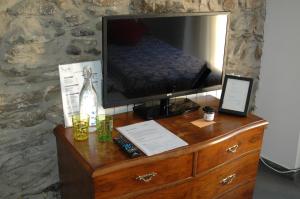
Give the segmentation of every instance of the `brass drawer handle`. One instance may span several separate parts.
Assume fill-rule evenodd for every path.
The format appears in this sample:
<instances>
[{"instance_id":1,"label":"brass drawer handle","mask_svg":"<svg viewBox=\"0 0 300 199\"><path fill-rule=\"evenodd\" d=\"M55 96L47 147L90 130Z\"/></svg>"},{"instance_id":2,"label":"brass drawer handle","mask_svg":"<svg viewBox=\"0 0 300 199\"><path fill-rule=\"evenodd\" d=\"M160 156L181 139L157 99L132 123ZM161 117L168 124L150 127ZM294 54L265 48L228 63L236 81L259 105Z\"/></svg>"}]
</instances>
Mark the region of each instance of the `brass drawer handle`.
<instances>
[{"instance_id":1,"label":"brass drawer handle","mask_svg":"<svg viewBox=\"0 0 300 199\"><path fill-rule=\"evenodd\" d=\"M152 172L141 176L136 177L136 181L137 180L145 182L150 182L155 175L156 177L157 173L156 172Z\"/></svg>"},{"instance_id":2,"label":"brass drawer handle","mask_svg":"<svg viewBox=\"0 0 300 199\"><path fill-rule=\"evenodd\" d=\"M236 153L237 150L239 146L238 144L237 144L233 146L228 148L226 151L230 153Z\"/></svg>"},{"instance_id":3,"label":"brass drawer handle","mask_svg":"<svg viewBox=\"0 0 300 199\"><path fill-rule=\"evenodd\" d=\"M231 174L233 175L230 175L220 181L220 184L225 185L232 183L232 182L236 176L236 174Z\"/></svg>"}]
</instances>

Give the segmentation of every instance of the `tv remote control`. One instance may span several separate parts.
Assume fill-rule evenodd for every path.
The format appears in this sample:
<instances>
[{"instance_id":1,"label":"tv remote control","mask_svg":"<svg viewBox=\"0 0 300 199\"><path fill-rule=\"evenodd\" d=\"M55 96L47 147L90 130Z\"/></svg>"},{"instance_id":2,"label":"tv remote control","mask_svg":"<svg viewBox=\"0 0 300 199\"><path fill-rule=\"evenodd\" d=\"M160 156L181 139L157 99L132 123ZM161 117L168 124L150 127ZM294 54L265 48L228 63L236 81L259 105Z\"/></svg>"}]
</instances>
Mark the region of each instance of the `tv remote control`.
<instances>
[{"instance_id":1,"label":"tv remote control","mask_svg":"<svg viewBox=\"0 0 300 199\"><path fill-rule=\"evenodd\" d=\"M134 158L142 155L141 151L134 145L125 138L123 136L119 136L115 138L113 138L114 142L118 144L121 148L124 151L132 158Z\"/></svg>"}]
</instances>

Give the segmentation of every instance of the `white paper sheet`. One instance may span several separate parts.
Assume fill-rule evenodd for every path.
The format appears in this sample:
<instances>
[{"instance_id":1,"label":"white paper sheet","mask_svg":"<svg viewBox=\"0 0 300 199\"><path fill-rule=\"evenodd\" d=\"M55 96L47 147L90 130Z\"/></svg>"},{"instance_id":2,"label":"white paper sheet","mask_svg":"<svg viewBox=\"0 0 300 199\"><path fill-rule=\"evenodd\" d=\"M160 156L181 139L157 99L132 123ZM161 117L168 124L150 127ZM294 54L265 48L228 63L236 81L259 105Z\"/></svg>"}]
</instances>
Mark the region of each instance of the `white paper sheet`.
<instances>
[{"instance_id":1,"label":"white paper sheet","mask_svg":"<svg viewBox=\"0 0 300 199\"><path fill-rule=\"evenodd\" d=\"M136 146L147 155L149 156L157 154L180 147L188 145L186 142L153 120L148 121L117 128L119 132Z\"/></svg>"},{"instance_id":2,"label":"white paper sheet","mask_svg":"<svg viewBox=\"0 0 300 199\"><path fill-rule=\"evenodd\" d=\"M93 72L92 79L93 84L97 93L98 101L99 106L102 106L102 70L100 61L92 61L88 62L75 63L71 64L59 65L59 72L60 78L61 92L63 104L64 118L65 122L65 126L68 127L72 126L72 121L71 116L75 113L79 112L79 96L82 85L84 80L82 71L84 66L90 66Z\"/></svg>"},{"instance_id":3,"label":"white paper sheet","mask_svg":"<svg viewBox=\"0 0 300 199\"><path fill-rule=\"evenodd\" d=\"M228 79L227 82L225 93L222 106L223 109L227 109L242 112L244 112L246 102L247 98L247 95L250 83L249 81L244 81L233 79Z\"/></svg>"}]
</instances>

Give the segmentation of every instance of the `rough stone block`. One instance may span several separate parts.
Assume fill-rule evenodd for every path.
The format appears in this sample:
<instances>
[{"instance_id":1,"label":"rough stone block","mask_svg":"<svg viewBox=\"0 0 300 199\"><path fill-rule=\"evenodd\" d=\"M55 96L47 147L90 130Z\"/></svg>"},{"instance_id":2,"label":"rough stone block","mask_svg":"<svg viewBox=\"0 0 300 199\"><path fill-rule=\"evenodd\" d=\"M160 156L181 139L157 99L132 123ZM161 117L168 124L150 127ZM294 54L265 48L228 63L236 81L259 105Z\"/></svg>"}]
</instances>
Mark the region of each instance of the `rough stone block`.
<instances>
[{"instance_id":1,"label":"rough stone block","mask_svg":"<svg viewBox=\"0 0 300 199\"><path fill-rule=\"evenodd\" d=\"M75 38L77 39L72 39L71 42L72 44L86 48L92 47L96 47L98 42L97 41L96 39L92 38Z\"/></svg>"},{"instance_id":2,"label":"rough stone block","mask_svg":"<svg viewBox=\"0 0 300 199\"><path fill-rule=\"evenodd\" d=\"M55 37L57 37L61 36L65 34L65 30L63 29L58 28L57 30L56 28Z\"/></svg>"},{"instance_id":3,"label":"rough stone block","mask_svg":"<svg viewBox=\"0 0 300 199\"><path fill-rule=\"evenodd\" d=\"M84 52L88 54L91 54L97 56L101 54L101 50L99 46L98 45L98 41L95 39L87 38L83 37L85 38L78 38L71 40L71 43L76 46L77 46Z\"/></svg>"},{"instance_id":4,"label":"rough stone block","mask_svg":"<svg viewBox=\"0 0 300 199\"><path fill-rule=\"evenodd\" d=\"M80 28L76 28L71 31L72 36L77 37L88 36L92 36L96 33L94 31L89 28L86 28L82 27Z\"/></svg>"},{"instance_id":5,"label":"rough stone block","mask_svg":"<svg viewBox=\"0 0 300 199\"><path fill-rule=\"evenodd\" d=\"M102 22L98 22L96 25L96 29L99 31L102 31Z\"/></svg>"},{"instance_id":6,"label":"rough stone block","mask_svg":"<svg viewBox=\"0 0 300 199\"><path fill-rule=\"evenodd\" d=\"M0 66L1 72L8 76L18 77L22 77L26 76L30 74L30 70L29 72L24 64L13 64L13 65L6 63L2 63Z\"/></svg>"},{"instance_id":7,"label":"rough stone block","mask_svg":"<svg viewBox=\"0 0 300 199\"><path fill-rule=\"evenodd\" d=\"M209 11L209 5L208 7L209 0L199 0L199 5L200 3L199 8L200 12L205 12Z\"/></svg>"},{"instance_id":8,"label":"rough stone block","mask_svg":"<svg viewBox=\"0 0 300 199\"><path fill-rule=\"evenodd\" d=\"M86 9L86 12L91 15L99 17L106 15L106 7L101 7L93 5L88 5Z\"/></svg>"},{"instance_id":9,"label":"rough stone block","mask_svg":"<svg viewBox=\"0 0 300 199\"><path fill-rule=\"evenodd\" d=\"M131 0L129 6L131 14L132 13L153 13L155 10L155 0Z\"/></svg>"},{"instance_id":10,"label":"rough stone block","mask_svg":"<svg viewBox=\"0 0 300 199\"><path fill-rule=\"evenodd\" d=\"M254 54L256 54L254 56L256 60L260 63L260 62L262 55L263 52L261 44L258 44L256 47Z\"/></svg>"},{"instance_id":11,"label":"rough stone block","mask_svg":"<svg viewBox=\"0 0 300 199\"><path fill-rule=\"evenodd\" d=\"M6 30L6 34L5 39L9 44L18 44L37 43L42 43L51 41L55 38L54 37L55 30L50 28L45 29L45 27L41 25L44 23L40 20L40 19L32 17L17 17L17 18L13 20L10 24L9 28Z\"/></svg>"},{"instance_id":12,"label":"rough stone block","mask_svg":"<svg viewBox=\"0 0 300 199\"><path fill-rule=\"evenodd\" d=\"M45 52L44 46L40 44L19 44L14 46L7 51L5 55L5 61L10 64L33 64L37 63L39 59L39 55L44 54Z\"/></svg>"},{"instance_id":13,"label":"rough stone block","mask_svg":"<svg viewBox=\"0 0 300 199\"><path fill-rule=\"evenodd\" d=\"M29 198L49 186L57 182L58 176L56 151L54 135L52 134L53 124L48 122L44 122L33 127L26 128L22 128L22 130L8 129L1 131L0 150L0 179L5 179L0 181L1 191L1 197L9 199L18 198Z\"/></svg>"},{"instance_id":14,"label":"rough stone block","mask_svg":"<svg viewBox=\"0 0 300 199\"><path fill-rule=\"evenodd\" d=\"M13 110L9 112L2 113L0 124L0 127L5 128L17 129L25 127L31 127L41 123L45 120L45 111L37 107L33 108L29 108L25 113L24 110Z\"/></svg>"},{"instance_id":15,"label":"rough stone block","mask_svg":"<svg viewBox=\"0 0 300 199\"><path fill-rule=\"evenodd\" d=\"M0 17L1 21L0 26L0 42L1 40L1 39L5 34L8 28L9 24L10 23L11 23L12 18L6 13L4 12L0 12Z\"/></svg>"},{"instance_id":16,"label":"rough stone block","mask_svg":"<svg viewBox=\"0 0 300 199\"><path fill-rule=\"evenodd\" d=\"M259 71L260 60L261 58L262 52L262 44L256 40L253 36L247 34L245 35L231 35L229 39L229 43L227 53L228 59L230 62L229 66L233 63L239 63L244 66L245 64L248 68L249 67L249 63Z\"/></svg>"},{"instance_id":17,"label":"rough stone block","mask_svg":"<svg viewBox=\"0 0 300 199\"><path fill-rule=\"evenodd\" d=\"M15 77L13 80L11 80L6 82L5 85L10 86L24 85L28 84L37 83L44 83L50 81L59 81L59 76L58 71L53 71L42 73L40 71L36 74L32 73L32 72L25 77L21 79L21 78L16 79ZM26 66L25 70L29 71ZM38 71L35 69L34 69L34 70ZM41 67L43 66L38 66ZM41 70L43 70L42 68Z\"/></svg>"},{"instance_id":18,"label":"rough stone block","mask_svg":"<svg viewBox=\"0 0 300 199\"><path fill-rule=\"evenodd\" d=\"M223 6L224 10L228 11L232 11L239 8L238 1L239 0L224 0Z\"/></svg>"},{"instance_id":19,"label":"rough stone block","mask_svg":"<svg viewBox=\"0 0 300 199\"><path fill-rule=\"evenodd\" d=\"M208 3L209 10L212 11L223 11L223 0L210 0Z\"/></svg>"},{"instance_id":20,"label":"rough stone block","mask_svg":"<svg viewBox=\"0 0 300 199\"><path fill-rule=\"evenodd\" d=\"M255 34L260 36L263 37L264 33L264 26L265 16L264 16L259 13L260 14L258 14L254 16L252 21L253 25L253 30Z\"/></svg>"},{"instance_id":21,"label":"rough stone block","mask_svg":"<svg viewBox=\"0 0 300 199\"><path fill-rule=\"evenodd\" d=\"M45 101L49 101L52 98L59 98L60 94L60 86L58 83L57 85L53 85L47 86L44 92L43 98Z\"/></svg>"},{"instance_id":22,"label":"rough stone block","mask_svg":"<svg viewBox=\"0 0 300 199\"><path fill-rule=\"evenodd\" d=\"M9 79L6 79L5 86L22 86L26 84L27 83L26 80L20 77L16 77L18 78L11 79L7 80Z\"/></svg>"},{"instance_id":23,"label":"rough stone block","mask_svg":"<svg viewBox=\"0 0 300 199\"><path fill-rule=\"evenodd\" d=\"M12 7L19 1L17 0L1 0L0 3L0 12L8 11L7 10L7 9Z\"/></svg>"},{"instance_id":24,"label":"rough stone block","mask_svg":"<svg viewBox=\"0 0 300 199\"><path fill-rule=\"evenodd\" d=\"M90 2L90 5L87 6L87 10L89 14L100 17L104 15L110 15L123 14L121 15L129 14L129 4L130 0L120 0L104 1L98 0L100 1ZM102 4L102 6L99 5Z\"/></svg>"},{"instance_id":25,"label":"rough stone block","mask_svg":"<svg viewBox=\"0 0 300 199\"><path fill-rule=\"evenodd\" d=\"M50 20L44 20L42 24L43 24L43 26L47 28L50 27L58 28L62 28L63 24L63 22L61 20L53 18L48 19Z\"/></svg>"},{"instance_id":26,"label":"rough stone block","mask_svg":"<svg viewBox=\"0 0 300 199\"><path fill-rule=\"evenodd\" d=\"M49 108L46 113L46 118L47 120L55 125L62 124L64 123L63 112L62 108L62 104L58 105L55 105Z\"/></svg>"},{"instance_id":27,"label":"rough stone block","mask_svg":"<svg viewBox=\"0 0 300 199\"><path fill-rule=\"evenodd\" d=\"M158 13L174 13L185 12L186 10L185 4L184 1L180 0L166 0L168 1L162 0L156 0L155 3L155 12Z\"/></svg>"},{"instance_id":28,"label":"rough stone block","mask_svg":"<svg viewBox=\"0 0 300 199\"><path fill-rule=\"evenodd\" d=\"M80 55L81 53L81 49L80 48L76 46L71 44L72 45L68 45L66 51L67 54L72 55Z\"/></svg>"},{"instance_id":29,"label":"rough stone block","mask_svg":"<svg viewBox=\"0 0 300 199\"><path fill-rule=\"evenodd\" d=\"M65 29L64 29L62 21L54 19L51 19L43 22L43 26L46 28L53 28L54 33L51 33L55 36L53 37L58 37L64 35L65 33Z\"/></svg>"},{"instance_id":30,"label":"rough stone block","mask_svg":"<svg viewBox=\"0 0 300 199\"><path fill-rule=\"evenodd\" d=\"M260 66L260 61L262 53L262 46L259 44L254 41L256 40L249 40L245 42L247 43L246 44L245 49L243 49L243 53L241 55L241 63L251 63L251 66L257 68Z\"/></svg>"},{"instance_id":31,"label":"rough stone block","mask_svg":"<svg viewBox=\"0 0 300 199\"><path fill-rule=\"evenodd\" d=\"M22 110L25 112L27 111L26 108L29 108L37 105L42 102L43 97L43 93L40 91L30 91L32 92L27 92L12 94L0 93L1 98L2 98L0 106L0 113L18 110Z\"/></svg>"},{"instance_id":32,"label":"rough stone block","mask_svg":"<svg viewBox=\"0 0 300 199\"><path fill-rule=\"evenodd\" d=\"M64 17L69 26L72 27L77 26L83 24L87 22L87 18L85 17L84 13L83 13L78 10L67 10L64 15Z\"/></svg>"},{"instance_id":33,"label":"rough stone block","mask_svg":"<svg viewBox=\"0 0 300 199\"><path fill-rule=\"evenodd\" d=\"M230 27L233 32L237 32L242 33L249 32L249 33L253 32L253 19L254 17L253 12L249 11L236 11L231 14L231 22Z\"/></svg>"},{"instance_id":34,"label":"rough stone block","mask_svg":"<svg viewBox=\"0 0 300 199\"><path fill-rule=\"evenodd\" d=\"M240 7L244 9L255 9L261 7L265 7L266 5L266 0L240 0Z\"/></svg>"},{"instance_id":35,"label":"rough stone block","mask_svg":"<svg viewBox=\"0 0 300 199\"><path fill-rule=\"evenodd\" d=\"M15 15L13 16L22 15L53 15L56 11L57 8L56 8L54 3L48 1L42 0L23 0L21 1L12 7L8 8L7 11L10 15Z\"/></svg>"},{"instance_id":36,"label":"rough stone block","mask_svg":"<svg viewBox=\"0 0 300 199\"><path fill-rule=\"evenodd\" d=\"M82 0L54 0L54 1L59 9L63 10L66 11L64 10L69 10L79 8L82 2Z\"/></svg>"},{"instance_id":37,"label":"rough stone block","mask_svg":"<svg viewBox=\"0 0 300 199\"><path fill-rule=\"evenodd\" d=\"M91 3L98 6L103 7L117 6L121 1L122 0L84 0L84 2Z\"/></svg>"},{"instance_id":38,"label":"rough stone block","mask_svg":"<svg viewBox=\"0 0 300 199\"><path fill-rule=\"evenodd\" d=\"M84 52L88 54L99 55L100 55L102 51L100 49L96 48L91 48L84 51Z\"/></svg>"},{"instance_id":39,"label":"rough stone block","mask_svg":"<svg viewBox=\"0 0 300 199\"><path fill-rule=\"evenodd\" d=\"M199 12L200 10L200 1L198 0L185 0L183 1L185 12Z\"/></svg>"}]
</instances>

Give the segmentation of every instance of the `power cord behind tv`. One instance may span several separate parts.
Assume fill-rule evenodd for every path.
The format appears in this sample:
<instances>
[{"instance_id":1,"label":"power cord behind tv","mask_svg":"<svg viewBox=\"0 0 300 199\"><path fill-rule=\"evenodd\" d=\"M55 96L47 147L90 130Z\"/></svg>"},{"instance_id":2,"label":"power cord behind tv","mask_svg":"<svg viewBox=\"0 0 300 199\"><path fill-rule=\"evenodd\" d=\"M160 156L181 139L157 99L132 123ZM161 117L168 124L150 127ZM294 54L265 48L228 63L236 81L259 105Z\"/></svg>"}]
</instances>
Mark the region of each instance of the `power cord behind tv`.
<instances>
[{"instance_id":1,"label":"power cord behind tv","mask_svg":"<svg viewBox=\"0 0 300 199\"><path fill-rule=\"evenodd\" d=\"M270 169L278 173L282 174L295 173L299 171L300 171L300 169L289 169L285 171L283 171L276 169L269 164L261 157L260 158L261 162Z\"/></svg>"}]
</instances>

